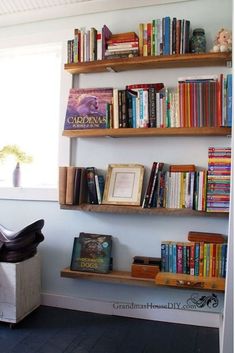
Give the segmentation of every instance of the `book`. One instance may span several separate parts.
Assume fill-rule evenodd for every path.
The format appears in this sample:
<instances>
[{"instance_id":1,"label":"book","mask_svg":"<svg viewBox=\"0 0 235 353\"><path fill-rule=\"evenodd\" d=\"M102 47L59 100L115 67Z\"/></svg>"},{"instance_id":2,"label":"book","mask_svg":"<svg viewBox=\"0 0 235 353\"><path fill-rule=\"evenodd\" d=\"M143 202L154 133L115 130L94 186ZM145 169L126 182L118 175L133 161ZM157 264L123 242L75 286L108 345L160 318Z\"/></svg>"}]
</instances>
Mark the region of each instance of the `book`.
<instances>
[{"instance_id":1,"label":"book","mask_svg":"<svg viewBox=\"0 0 235 353\"><path fill-rule=\"evenodd\" d=\"M59 200L59 204L66 204L66 196L67 178L67 167L65 166L60 166L59 169Z\"/></svg>"},{"instance_id":2,"label":"book","mask_svg":"<svg viewBox=\"0 0 235 353\"><path fill-rule=\"evenodd\" d=\"M219 233L203 232L193 231L189 231L188 234L188 240L190 241L197 242L212 243L216 243L220 244L225 243L225 236Z\"/></svg>"},{"instance_id":3,"label":"book","mask_svg":"<svg viewBox=\"0 0 235 353\"><path fill-rule=\"evenodd\" d=\"M106 128L107 121L106 120L106 115L107 105L112 103L113 92L113 88L94 88L74 89L70 89L68 101L66 114L64 126L64 130L68 130L91 129Z\"/></svg>"},{"instance_id":4,"label":"book","mask_svg":"<svg viewBox=\"0 0 235 353\"><path fill-rule=\"evenodd\" d=\"M73 204L77 205L88 202L87 201L87 190L86 173L86 169L82 167L76 167L74 181L74 187Z\"/></svg>"},{"instance_id":5,"label":"book","mask_svg":"<svg viewBox=\"0 0 235 353\"><path fill-rule=\"evenodd\" d=\"M67 175L66 192L66 204L68 204L72 205L74 202L74 183L75 177L76 167L72 166L68 166L70 167L67 167Z\"/></svg>"},{"instance_id":6,"label":"book","mask_svg":"<svg viewBox=\"0 0 235 353\"><path fill-rule=\"evenodd\" d=\"M96 172L96 168L92 167L87 167L86 170L86 178L87 182L88 194L89 203L92 204L98 204L98 199L96 185L95 178Z\"/></svg>"},{"instance_id":7,"label":"book","mask_svg":"<svg viewBox=\"0 0 235 353\"><path fill-rule=\"evenodd\" d=\"M110 269L111 260L112 240L112 235L94 234L81 232L78 237L74 238L73 248L70 269L73 271L80 271L102 273L108 273Z\"/></svg>"},{"instance_id":8,"label":"book","mask_svg":"<svg viewBox=\"0 0 235 353\"><path fill-rule=\"evenodd\" d=\"M95 174L95 183L97 194L98 204L102 204L103 195L104 191L104 183L105 185L104 177L103 175L99 175Z\"/></svg>"},{"instance_id":9,"label":"book","mask_svg":"<svg viewBox=\"0 0 235 353\"><path fill-rule=\"evenodd\" d=\"M196 169L195 165L187 164L189 165L170 165L169 167L169 171L172 172L195 172L196 170Z\"/></svg>"},{"instance_id":10,"label":"book","mask_svg":"<svg viewBox=\"0 0 235 353\"><path fill-rule=\"evenodd\" d=\"M164 89L164 84L162 83L138 83L136 84L130 84L126 86L127 91L128 90L141 89L148 89L154 87L156 90L156 92L160 91L163 87Z\"/></svg>"},{"instance_id":11,"label":"book","mask_svg":"<svg viewBox=\"0 0 235 353\"><path fill-rule=\"evenodd\" d=\"M108 27L106 26L108 25L103 25L101 32L102 33L101 37L102 43L102 58L104 61L105 57L105 53L107 45L107 42L110 38L112 34L112 33Z\"/></svg>"}]
</instances>

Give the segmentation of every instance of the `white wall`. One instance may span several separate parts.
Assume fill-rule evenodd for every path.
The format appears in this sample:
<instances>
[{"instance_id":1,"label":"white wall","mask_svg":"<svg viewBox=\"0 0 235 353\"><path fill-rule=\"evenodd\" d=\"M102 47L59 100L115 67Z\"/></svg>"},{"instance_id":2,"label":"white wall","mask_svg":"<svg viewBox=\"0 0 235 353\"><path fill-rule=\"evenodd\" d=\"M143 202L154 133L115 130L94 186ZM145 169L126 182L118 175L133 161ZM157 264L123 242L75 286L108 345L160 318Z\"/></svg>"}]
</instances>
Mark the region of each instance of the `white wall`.
<instances>
[{"instance_id":1,"label":"white wall","mask_svg":"<svg viewBox=\"0 0 235 353\"><path fill-rule=\"evenodd\" d=\"M160 256L160 240L186 241L188 230L212 231L228 234L228 218L185 217L95 214L61 210L58 204L53 202L44 202L0 200L0 222L10 228L17 229L38 218L45 218L44 232L45 240L39 247L42 258L42 289L44 300L53 304L80 308L89 310L95 310L111 313L112 309L106 311L107 305L115 301L141 303L151 302L157 304L172 302L185 302L192 295L191 291L161 288L145 288L123 285L115 285L60 278L60 270L70 264L73 238L81 232L112 234L114 238L114 268L129 270L133 255ZM138 23L169 15L190 20L192 28L203 27L206 31L208 46L210 48L216 32L223 26L231 28L232 23L231 14L232 0L197 0L187 2L112 12L82 16L5 28L0 29L0 47L11 46L16 43L23 44L48 41L65 41L73 37L73 28L83 26L100 28L105 22L113 32L138 31ZM175 138L162 137L158 138L111 139L107 138L76 140L73 144L74 151L72 159L80 166L94 166L105 171L109 163L140 163L146 165L147 175L154 160L177 164L193 163L201 167L207 167L207 150L209 145L220 146L230 145L230 140L224 137L214 138ZM187 68L189 69L150 70L133 72L80 75L75 81L75 86L88 87L124 87L127 83L148 82L163 82L169 87L176 86L177 76L209 73L226 72L225 68ZM145 313L136 313L137 316L192 323L218 326L218 316L211 315L211 308L204 308L208 315L193 313L186 318L183 312L172 310L154 312L149 310ZM222 311L223 297L220 294L218 311ZM104 302L99 308L95 307L90 301L92 298L95 303ZM64 73L66 79L69 73ZM134 315L130 311L127 315Z\"/></svg>"}]
</instances>

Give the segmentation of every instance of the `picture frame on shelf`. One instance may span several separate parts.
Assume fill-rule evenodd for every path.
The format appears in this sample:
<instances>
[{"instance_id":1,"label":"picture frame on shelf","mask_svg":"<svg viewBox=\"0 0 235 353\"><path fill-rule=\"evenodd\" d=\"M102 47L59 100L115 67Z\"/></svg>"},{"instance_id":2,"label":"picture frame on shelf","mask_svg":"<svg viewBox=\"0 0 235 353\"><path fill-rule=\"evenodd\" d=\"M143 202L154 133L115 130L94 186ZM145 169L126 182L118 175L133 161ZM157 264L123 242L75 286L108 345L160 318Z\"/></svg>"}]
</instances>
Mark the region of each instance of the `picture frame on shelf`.
<instances>
[{"instance_id":1,"label":"picture frame on shelf","mask_svg":"<svg viewBox=\"0 0 235 353\"><path fill-rule=\"evenodd\" d=\"M103 200L103 204L123 205L127 205L140 206L144 174L144 166L139 164L110 164L107 171L105 185Z\"/></svg>"}]
</instances>

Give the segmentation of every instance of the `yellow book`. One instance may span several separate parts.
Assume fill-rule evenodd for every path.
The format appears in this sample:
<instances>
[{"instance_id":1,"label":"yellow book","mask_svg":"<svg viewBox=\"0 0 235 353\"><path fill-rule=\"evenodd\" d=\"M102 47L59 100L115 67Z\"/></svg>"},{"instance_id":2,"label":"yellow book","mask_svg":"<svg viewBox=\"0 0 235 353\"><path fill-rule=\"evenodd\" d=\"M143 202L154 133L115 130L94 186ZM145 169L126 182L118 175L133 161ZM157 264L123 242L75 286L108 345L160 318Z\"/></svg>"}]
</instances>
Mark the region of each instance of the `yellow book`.
<instances>
[{"instance_id":1,"label":"yellow book","mask_svg":"<svg viewBox=\"0 0 235 353\"><path fill-rule=\"evenodd\" d=\"M199 263L199 276L203 276L204 274L204 243L202 242L200 242L200 248Z\"/></svg>"}]
</instances>

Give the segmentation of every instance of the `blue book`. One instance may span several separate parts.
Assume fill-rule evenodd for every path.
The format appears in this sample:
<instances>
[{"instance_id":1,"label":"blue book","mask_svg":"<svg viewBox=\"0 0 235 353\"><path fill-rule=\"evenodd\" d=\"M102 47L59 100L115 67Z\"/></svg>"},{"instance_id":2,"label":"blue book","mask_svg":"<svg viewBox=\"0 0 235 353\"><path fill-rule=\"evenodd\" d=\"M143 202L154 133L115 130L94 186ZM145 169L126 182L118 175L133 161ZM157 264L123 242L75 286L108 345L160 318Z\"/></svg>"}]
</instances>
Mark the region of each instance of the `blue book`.
<instances>
[{"instance_id":1,"label":"blue book","mask_svg":"<svg viewBox=\"0 0 235 353\"><path fill-rule=\"evenodd\" d=\"M228 74L227 77L227 126L230 127L232 126L232 74Z\"/></svg>"},{"instance_id":2,"label":"blue book","mask_svg":"<svg viewBox=\"0 0 235 353\"><path fill-rule=\"evenodd\" d=\"M171 20L169 16L168 16L164 18L164 25L163 29L164 33L163 52L163 55L170 55L170 34Z\"/></svg>"},{"instance_id":3,"label":"blue book","mask_svg":"<svg viewBox=\"0 0 235 353\"><path fill-rule=\"evenodd\" d=\"M226 272L227 256L227 244L225 243L226 244L222 244L221 259L221 277L225 278L226 276Z\"/></svg>"},{"instance_id":4,"label":"blue book","mask_svg":"<svg viewBox=\"0 0 235 353\"><path fill-rule=\"evenodd\" d=\"M173 272L173 245L171 242L169 245L169 272Z\"/></svg>"},{"instance_id":5,"label":"blue book","mask_svg":"<svg viewBox=\"0 0 235 353\"><path fill-rule=\"evenodd\" d=\"M166 241L165 243L164 240L161 244L161 271L164 272L168 272L169 270L169 242Z\"/></svg>"},{"instance_id":6,"label":"blue book","mask_svg":"<svg viewBox=\"0 0 235 353\"><path fill-rule=\"evenodd\" d=\"M177 248L176 243L173 243L173 262L172 260L173 264L173 268L172 272L174 273L177 273Z\"/></svg>"},{"instance_id":7,"label":"blue book","mask_svg":"<svg viewBox=\"0 0 235 353\"><path fill-rule=\"evenodd\" d=\"M199 276L199 267L200 251L200 245L199 243L195 243L195 252L194 257L195 255L194 264L194 274L195 276Z\"/></svg>"}]
</instances>

